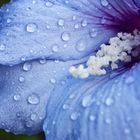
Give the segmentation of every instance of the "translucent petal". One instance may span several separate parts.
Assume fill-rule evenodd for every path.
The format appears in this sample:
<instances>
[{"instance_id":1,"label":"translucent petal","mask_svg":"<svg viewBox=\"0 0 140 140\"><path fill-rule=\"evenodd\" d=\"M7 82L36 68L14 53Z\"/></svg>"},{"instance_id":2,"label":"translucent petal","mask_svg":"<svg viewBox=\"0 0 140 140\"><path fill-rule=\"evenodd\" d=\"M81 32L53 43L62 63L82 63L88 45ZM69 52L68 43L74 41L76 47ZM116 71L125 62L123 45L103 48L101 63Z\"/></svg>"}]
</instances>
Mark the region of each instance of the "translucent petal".
<instances>
[{"instance_id":1,"label":"translucent petal","mask_svg":"<svg viewBox=\"0 0 140 140\"><path fill-rule=\"evenodd\" d=\"M28 62L12 67L4 66L0 66L0 128L4 129L9 132L9 131L18 134L24 133L29 134L37 133L41 131L42 131L42 126L46 113L46 106L48 102L49 96L52 94L55 87L59 82L61 85L65 85L65 81L61 80L61 79L65 74L68 70L72 62L66 62L68 63L56 61L47 61L43 59L41 60Z\"/></svg>"},{"instance_id":2,"label":"translucent petal","mask_svg":"<svg viewBox=\"0 0 140 140\"><path fill-rule=\"evenodd\" d=\"M72 79L67 82L66 86L62 87L60 84L54 94L49 101L49 104L47 110L47 118L45 119L44 130L46 134L46 138L50 140L123 140L139 140L140 138L139 129L140 131L140 123L139 119L140 113L140 93L139 95L140 88L139 84L140 78L138 75L140 71L140 65L135 65L132 69L125 72L118 76L114 76L118 74L116 73L103 77L98 77L100 78L95 77L86 81L76 81Z\"/></svg>"},{"instance_id":3,"label":"translucent petal","mask_svg":"<svg viewBox=\"0 0 140 140\"><path fill-rule=\"evenodd\" d=\"M103 18L105 13L101 11L96 6L91 3L91 8L87 7L82 1L76 2L80 5L83 5L83 7L78 9L70 5L77 5L72 0L72 4L68 3L68 4L61 1L55 1L51 2L42 0L12 0L11 3L1 8L0 12L1 17L0 30L0 64L9 65L13 65L28 60L45 57L50 60L54 59L65 60L79 59L88 55L94 52L99 46L102 42L107 42L110 37L113 36L116 31L111 30L107 28L103 25L105 20ZM106 20L107 23L111 25L110 20ZM99 1L96 3L99 5Z\"/></svg>"}]
</instances>

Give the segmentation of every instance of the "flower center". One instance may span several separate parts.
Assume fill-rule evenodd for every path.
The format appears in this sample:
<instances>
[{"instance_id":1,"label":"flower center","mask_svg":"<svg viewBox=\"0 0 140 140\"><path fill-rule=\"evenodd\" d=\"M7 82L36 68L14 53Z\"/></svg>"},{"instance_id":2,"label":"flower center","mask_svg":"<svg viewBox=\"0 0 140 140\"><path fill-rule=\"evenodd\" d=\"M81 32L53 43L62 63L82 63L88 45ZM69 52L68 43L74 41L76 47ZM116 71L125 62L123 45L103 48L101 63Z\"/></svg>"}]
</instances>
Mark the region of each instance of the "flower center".
<instances>
[{"instance_id":1,"label":"flower center","mask_svg":"<svg viewBox=\"0 0 140 140\"><path fill-rule=\"evenodd\" d=\"M109 43L110 44L102 44L100 47L100 48L94 56L90 56L87 62L86 61L86 65L80 65L77 67L74 66L70 67L69 72L70 72L72 76L77 77L82 79L87 78L92 75L97 76L99 76L107 74L108 69L114 70L119 68L120 62L124 63L125 64L129 64L134 60L135 60L139 59L140 53L140 31L136 30L134 30L133 33L121 33L123 32L118 33L116 37L114 37L110 38Z\"/></svg>"}]
</instances>

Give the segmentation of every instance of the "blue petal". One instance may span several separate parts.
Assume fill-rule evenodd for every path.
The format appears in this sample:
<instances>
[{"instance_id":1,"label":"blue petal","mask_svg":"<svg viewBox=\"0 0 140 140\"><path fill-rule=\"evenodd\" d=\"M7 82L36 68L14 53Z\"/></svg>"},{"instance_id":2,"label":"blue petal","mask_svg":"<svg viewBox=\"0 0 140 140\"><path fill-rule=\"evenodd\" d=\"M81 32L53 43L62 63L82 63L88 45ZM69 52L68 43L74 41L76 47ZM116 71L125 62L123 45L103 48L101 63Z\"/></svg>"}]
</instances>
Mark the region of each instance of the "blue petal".
<instances>
[{"instance_id":1,"label":"blue petal","mask_svg":"<svg viewBox=\"0 0 140 140\"><path fill-rule=\"evenodd\" d=\"M92 9L86 6L84 7L85 3L82 1L77 2L79 6L83 5L82 10L70 5L77 5L72 0L72 3L65 3L65 5L63 1L55 1L51 2L42 0L31 1L33 0L12 0L11 3L1 8L1 15L2 17L0 25L0 64L9 65L17 64L23 61L30 60L38 58L46 57L48 59L70 60L75 59L79 59L86 56L90 53L95 51L101 43L108 41L109 38L117 32L107 29L102 26L104 19L102 21L102 17L106 14L104 12L100 12L100 10L90 2ZM101 4L98 0L97 5Z\"/></svg>"},{"instance_id":2,"label":"blue petal","mask_svg":"<svg viewBox=\"0 0 140 140\"><path fill-rule=\"evenodd\" d=\"M48 102L49 97L53 92L55 86L59 83L61 83L61 85L65 84L65 81L61 81L61 77L63 77L72 63L73 62L66 62L53 61L39 60L41 61L36 61L28 62L12 67L4 66L0 65L0 128L2 128L8 131L18 134L24 133L29 134L37 133L41 131L42 131L42 126L46 113L46 106Z\"/></svg>"},{"instance_id":3,"label":"blue petal","mask_svg":"<svg viewBox=\"0 0 140 140\"><path fill-rule=\"evenodd\" d=\"M140 88L139 84L140 80L138 73L140 73L140 65L135 65L132 69L122 73L121 75L117 76L117 72L104 77L94 77L85 81L80 81L72 79L67 79L67 83L63 88L60 84L56 89L54 93L55 93L50 99L48 103L47 112L47 117L45 121L44 128L45 133L48 140L140 140L140 134L139 132L140 128L140 118L139 120L140 112L140 93L139 95Z\"/></svg>"}]
</instances>

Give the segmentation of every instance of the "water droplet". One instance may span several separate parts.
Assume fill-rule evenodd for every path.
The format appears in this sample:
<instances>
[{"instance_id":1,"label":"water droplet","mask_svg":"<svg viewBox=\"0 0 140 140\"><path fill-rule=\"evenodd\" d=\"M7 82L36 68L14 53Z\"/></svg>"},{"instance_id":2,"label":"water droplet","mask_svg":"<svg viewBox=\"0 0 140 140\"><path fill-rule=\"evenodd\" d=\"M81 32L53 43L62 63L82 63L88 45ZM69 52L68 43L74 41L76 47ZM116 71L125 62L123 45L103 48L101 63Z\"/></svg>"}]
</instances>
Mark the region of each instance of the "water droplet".
<instances>
[{"instance_id":1,"label":"water droplet","mask_svg":"<svg viewBox=\"0 0 140 140\"><path fill-rule=\"evenodd\" d=\"M30 71L32 66L30 62L25 62L23 65L23 70L26 71Z\"/></svg>"},{"instance_id":2,"label":"water droplet","mask_svg":"<svg viewBox=\"0 0 140 140\"><path fill-rule=\"evenodd\" d=\"M91 38L93 38L97 36L97 32L93 27L90 31L90 33L89 33Z\"/></svg>"},{"instance_id":3,"label":"water droplet","mask_svg":"<svg viewBox=\"0 0 140 140\"><path fill-rule=\"evenodd\" d=\"M36 4L36 1L34 0L31 2L34 4Z\"/></svg>"},{"instance_id":4,"label":"water droplet","mask_svg":"<svg viewBox=\"0 0 140 140\"><path fill-rule=\"evenodd\" d=\"M83 20L81 24L83 26L81 27L86 27L87 25L87 20Z\"/></svg>"},{"instance_id":5,"label":"water droplet","mask_svg":"<svg viewBox=\"0 0 140 140\"><path fill-rule=\"evenodd\" d=\"M64 26L65 22L64 19L59 19L58 22L59 27L60 26Z\"/></svg>"},{"instance_id":6,"label":"water droplet","mask_svg":"<svg viewBox=\"0 0 140 140\"><path fill-rule=\"evenodd\" d=\"M129 134L130 133L130 129L126 128L124 130L125 134Z\"/></svg>"},{"instance_id":7,"label":"water droplet","mask_svg":"<svg viewBox=\"0 0 140 140\"><path fill-rule=\"evenodd\" d=\"M58 52L59 46L57 45L53 45L52 48L53 53L54 52Z\"/></svg>"},{"instance_id":8,"label":"water droplet","mask_svg":"<svg viewBox=\"0 0 140 140\"><path fill-rule=\"evenodd\" d=\"M111 122L112 122L110 118L108 118L105 120L106 124L111 124Z\"/></svg>"},{"instance_id":9,"label":"water droplet","mask_svg":"<svg viewBox=\"0 0 140 140\"><path fill-rule=\"evenodd\" d=\"M78 29L80 26L77 22L74 26L75 29Z\"/></svg>"},{"instance_id":10,"label":"water droplet","mask_svg":"<svg viewBox=\"0 0 140 140\"><path fill-rule=\"evenodd\" d=\"M38 26L34 23L29 23L31 24L27 24L26 29L26 31L32 33L36 31L37 27Z\"/></svg>"},{"instance_id":11,"label":"water droplet","mask_svg":"<svg viewBox=\"0 0 140 140\"><path fill-rule=\"evenodd\" d=\"M62 40L65 41L69 41L70 39L70 34L66 32L63 32L61 38L62 36Z\"/></svg>"},{"instance_id":12,"label":"water droplet","mask_svg":"<svg viewBox=\"0 0 140 140\"><path fill-rule=\"evenodd\" d=\"M12 20L9 18L7 19L7 23L11 23Z\"/></svg>"},{"instance_id":13,"label":"water droplet","mask_svg":"<svg viewBox=\"0 0 140 140\"><path fill-rule=\"evenodd\" d=\"M105 7L109 5L109 2L106 0L101 0L101 2L102 6L106 6Z\"/></svg>"},{"instance_id":14,"label":"water droplet","mask_svg":"<svg viewBox=\"0 0 140 140\"><path fill-rule=\"evenodd\" d=\"M50 78L50 82L53 84L57 83L56 82L56 79L52 78L51 80Z\"/></svg>"},{"instance_id":15,"label":"water droplet","mask_svg":"<svg viewBox=\"0 0 140 140\"><path fill-rule=\"evenodd\" d=\"M53 5L53 3L48 1L48 3L47 1L45 5L48 7L52 7Z\"/></svg>"},{"instance_id":16,"label":"water droplet","mask_svg":"<svg viewBox=\"0 0 140 140\"><path fill-rule=\"evenodd\" d=\"M26 123L26 127L30 128L31 127L33 126L33 122L31 121L27 121Z\"/></svg>"},{"instance_id":17,"label":"water droplet","mask_svg":"<svg viewBox=\"0 0 140 140\"><path fill-rule=\"evenodd\" d=\"M109 98L106 99L105 103L107 106L111 106L114 102L114 100L113 99L109 97Z\"/></svg>"},{"instance_id":18,"label":"water droplet","mask_svg":"<svg viewBox=\"0 0 140 140\"><path fill-rule=\"evenodd\" d=\"M81 40L77 42L76 46L76 50L80 52L83 52L86 48L86 44L84 40Z\"/></svg>"},{"instance_id":19,"label":"water droplet","mask_svg":"<svg viewBox=\"0 0 140 140\"><path fill-rule=\"evenodd\" d=\"M51 123L54 125L57 123L54 121Z\"/></svg>"},{"instance_id":20,"label":"water droplet","mask_svg":"<svg viewBox=\"0 0 140 140\"><path fill-rule=\"evenodd\" d=\"M64 110L69 109L69 105L68 104L64 104L63 107Z\"/></svg>"},{"instance_id":21,"label":"water droplet","mask_svg":"<svg viewBox=\"0 0 140 140\"><path fill-rule=\"evenodd\" d=\"M27 99L28 103L33 104L31 105L35 105L38 104L40 100L38 95L37 94L34 94L30 95Z\"/></svg>"},{"instance_id":22,"label":"water droplet","mask_svg":"<svg viewBox=\"0 0 140 140\"><path fill-rule=\"evenodd\" d=\"M130 84L134 82L135 81L134 77L130 76L126 78L125 81L126 84Z\"/></svg>"},{"instance_id":23,"label":"water droplet","mask_svg":"<svg viewBox=\"0 0 140 140\"><path fill-rule=\"evenodd\" d=\"M46 59L44 58L45 59L41 59L39 60L40 64L45 64L46 63Z\"/></svg>"},{"instance_id":24,"label":"water droplet","mask_svg":"<svg viewBox=\"0 0 140 140\"><path fill-rule=\"evenodd\" d=\"M19 80L21 83L25 81L25 79L22 75L21 77L20 75Z\"/></svg>"},{"instance_id":25,"label":"water droplet","mask_svg":"<svg viewBox=\"0 0 140 140\"><path fill-rule=\"evenodd\" d=\"M4 51L6 48L7 47L3 44L1 44L0 47L0 51Z\"/></svg>"},{"instance_id":26,"label":"water droplet","mask_svg":"<svg viewBox=\"0 0 140 140\"><path fill-rule=\"evenodd\" d=\"M21 117L23 113L21 112L17 112L16 115L19 119Z\"/></svg>"},{"instance_id":27,"label":"water droplet","mask_svg":"<svg viewBox=\"0 0 140 140\"><path fill-rule=\"evenodd\" d=\"M101 24L105 24L106 22L106 18L104 17L102 17L101 22Z\"/></svg>"},{"instance_id":28,"label":"water droplet","mask_svg":"<svg viewBox=\"0 0 140 140\"><path fill-rule=\"evenodd\" d=\"M73 121L77 120L80 114L77 112L73 112L75 113L72 113L70 117L72 121L73 119Z\"/></svg>"},{"instance_id":29,"label":"water droplet","mask_svg":"<svg viewBox=\"0 0 140 140\"><path fill-rule=\"evenodd\" d=\"M15 102L16 101L20 100L21 95L19 94L15 94L13 98L14 98Z\"/></svg>"},{"instance_id":30,"label":"water droplet","mask_svg":"<svg viewBox=\"0 0 140 140\"><path fill-rule=\"evenodd\" d=\"M35 113L31 114L30 118L32 119L30 120L34 120L33 121L37 119L37 115L38 114Z\"/></svg>"},{"instance_id":31,"label":"water droplet","mask_svg":"<svg viewBox=\"0 0 140 140\"><path fill-rule=\"evenodd\" d=\"M90 121L95 121L96 118L94 117L96 116L90 115L89 117Z\"/></svg>"},{"instance_id":32,"label":"water droplet","mask_svg":"<svg viewBox=\"0 0 140 140\"><path fill-rule=\"evenodd\" d=\"M86 96L85 96L82 101L82 105L83 107L87 107L91 105L92 104L92 100L90 95Z\"/></svg>"}]
</instances>

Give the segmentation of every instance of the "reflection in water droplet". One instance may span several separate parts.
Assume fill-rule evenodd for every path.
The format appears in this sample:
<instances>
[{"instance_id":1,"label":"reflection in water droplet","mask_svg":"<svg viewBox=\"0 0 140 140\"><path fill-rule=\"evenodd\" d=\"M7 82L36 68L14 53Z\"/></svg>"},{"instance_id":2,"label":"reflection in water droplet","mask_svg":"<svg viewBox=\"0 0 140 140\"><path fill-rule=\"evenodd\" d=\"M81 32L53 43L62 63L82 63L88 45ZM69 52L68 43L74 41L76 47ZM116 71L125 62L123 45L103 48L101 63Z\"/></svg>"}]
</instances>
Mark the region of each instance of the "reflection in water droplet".
<instances>
[{"instance_id":1,"label":"reflection in water droplet","mask_svg":"<svg viewBox=\"0 0 140 140\"><path fill-rule=\"evenodd\" d=\"M92 100L90 94L89 96L85 96L82 101L82 105L83 107L87 107L91 105L92 104Z\"/></svg>"},{"instance_id":2,"label":"reflection in water droplet","mask_svg":"<svg viewBox=\"0 0 140 140\"><path fill-rule=\"evenodd\" d=\"M54 52L58 52L59 46L57 45L53 45L52 48L53 53Z\"/></svg>"},{"instance_id":3,"label":"reflection in water droplet","mask_svg":"<svg viewBox=\"0 0 140 140\"><path fill-rule=\"evenodd\" d=\"M51 80L50 78L50 82L53 84L57 83L56 82L56 79L52 78Z\"/></svg>"},{"instance_id":4,"label":"reflection in water droplet","mask_svg":"<svg viewBox=\"0 0 140 140\"><path fill-rule=\"evenodd\" d=\"M26 31L30 33L32 33L36 31L37 27L38 26L34 23L29 23L31 24L27 24L26 27Z\"/></svg>"},{"instance_id":5,"label":"reflection in water droplet","mask_svg":"<svg viewBox=\"0 0 140 140\"><path fill-rule=\"evenodd\" d=\"M40 100L38 95L34 93L35 94L30 95L27 99L28 103L33 104L31 105L35 105L38 104Z\"/></svg>"},{"instance_id":6,"label":"reflection in water droplet","mask_svg":"<svg viewBox=\"0 0 140 140\"><path fill-rule=\"evenodd\" d=\"M96 116L90 115L89 117L90 121L95 121L96 118L94 117Z\"/></svg>"}]
</instances>

